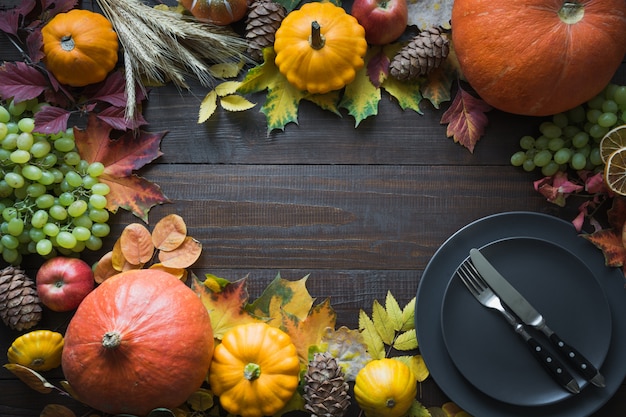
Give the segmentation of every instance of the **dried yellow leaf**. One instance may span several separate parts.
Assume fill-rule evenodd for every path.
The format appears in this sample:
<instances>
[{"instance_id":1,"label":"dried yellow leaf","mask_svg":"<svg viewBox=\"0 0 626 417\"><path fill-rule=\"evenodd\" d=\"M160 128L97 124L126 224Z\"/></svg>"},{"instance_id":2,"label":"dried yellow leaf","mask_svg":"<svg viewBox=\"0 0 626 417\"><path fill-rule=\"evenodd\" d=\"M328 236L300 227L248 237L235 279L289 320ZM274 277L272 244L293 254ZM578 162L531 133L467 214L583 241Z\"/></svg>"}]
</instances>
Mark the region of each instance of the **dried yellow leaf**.
<instances>
[{"instance_id":1,"label":"dried yellow leaf","mask_svg":"<svg viewBox=\"0 0 626 417\"><path fill-rule=\"evenodd\" d=\"M158 257L161 263L167 267L172 268L186 268L190 266L200 257L202 249L202 243L191 237L186 237L183 243L173 251L159 251Z\"/></svg>"},{"instance_id":2,"label":"dried yellow leaf","mask_svg":"<svg viewBox=\"0 0 626 417\"><path fill-rule=\"evenodd\" d=\"M254 107L256 104L251 102L243 97L237 94L233 94L222 97L221 102L221 106L226 110L235 112L236 111L244 111Z\"/></svg>"},{"instance_id":3,"label":"dried yellow leaf","mask_svg":"<svg viewBox=\"0 0 626 417\"><path fill-rule=\"evenodd\" d=\"M418 348L418 342L416 337L416 333L415 329L411 329L398 335L396 339L393 344L393 346L396 350L405 351L416 349Z\"/></svg>"},{"instance_id":4,"label":"dried yellow leaf","mask_svg":"<svg viewBox=\"0 0 626 417\"><path fill-rule=\"evenodd\" d=\"M205 121L209 119L212 114L216 111L217 107L217 94L214 89L205 96L200 105L199 113L198 118L198 124L204 123Z\"/></svg>"},{"instance_id":5,"label":"dried yellow leaf","mask_svg":"<svg viewBox=\"0 0 626 417\"><path fill-rule=\"evenodd\" d=\"M155 226L152 233L152 243L159 251L171 251L179 247L184 242L187 235L187 227L182 217L176 214L170 214L159 221Z\"/></svg>"},{"instance_id":6,"label":"dried yellow leaf","mask_svg":"<svg viewBox=\"0 0 626 417\"><path fill-rule=\"evenodd\" d=\"M371 318L362 310L359 311L359 328L363 334L363 339L367 347L368 352L373 359L381 359L385 357L384 343Z\"/></svg>"},{"instance_id":7,"label":"dried yellow leaf","mask_svg":"<svg viewBox=\"0 0 626 417\"><path fill-rule=\"evenodd\" d=\"M395 331L400 331L403 326L403 321L402 310L399 305L397 301L390 291L388 291L385 302L385 308L387 312L388 318L390 320L390 324Z\"/></svg>"},{"instance_id":8,"label":"dried yellow leaf","mask_svg":"<svg viewBox=\"0 0 626 417\"><path fill-rule=\"evenodd\" d=\"M227 82L223 82L215 87L215 91L219 97L222 97L236 93L237 90L242 83L238 81L225 81Z\"/></svg>"},{"instance_id":9,"label":"dried yellow leaf","mask_svg":"<svg viewBox=\"0 0 626 417\"><path fill-rule=\"evenodd\" d=\"M17 364L13 364L10 363L3 365L4 367L32 389L33 389L40 393L47 393L51 392L54 386L49 383L45 378L35 371L27 367Z\"/></svg>"},{"instance_id":10,"label":"dried yellow leaf","mask_svg":"<svg viewBox=\"0 0 626 417\"><path fill-rule=\"evenodd\" d=\"M101 259L96 263L94 270L94 276L95 282L99 284L103 282L107 279L114 275L118 274L120 271L116 270L113 266L112 262L113 254L113 250L103 255Z\"/></svg>"},{"instance_id":11,"label":"dried yellow leaf","mask_svg":"<svg viewBox=\"0 0 626 417\"><path fill-rule=\"evenodd\" d=\"M138 223L131 223L125 227L119 239L120 244L120 248L126 261L132 265L142 265L151 260L154 253L154 245L153 245L150 231L144 226Z\"/></svg>"},{"instance_id":12,"label":"dried yellow leaf","mask_svg":"<svg viewBox=\"0 0 626 417\"><path fill-rule=\"evenodd\" d=\"M237 76L242 68L245 62L241 61L236 63L221 63L210 66L209 69L210 74L217 78L233 78Z\"/></svg>"},{"instance_id":13,"label":"dried yellow leaf","mask_svg":"<svg viewBox=\"0 0 626 417\"><path fill-rule=\"evenodd\" d=\"M394 341L395 332L393 327L393 323L389 320L389 316L387 312L383 306L376 300L375 300L373 304L372 313L372 319L376 330L382 339L384 343L389 345Z\"/></svg>"}]
</instances>

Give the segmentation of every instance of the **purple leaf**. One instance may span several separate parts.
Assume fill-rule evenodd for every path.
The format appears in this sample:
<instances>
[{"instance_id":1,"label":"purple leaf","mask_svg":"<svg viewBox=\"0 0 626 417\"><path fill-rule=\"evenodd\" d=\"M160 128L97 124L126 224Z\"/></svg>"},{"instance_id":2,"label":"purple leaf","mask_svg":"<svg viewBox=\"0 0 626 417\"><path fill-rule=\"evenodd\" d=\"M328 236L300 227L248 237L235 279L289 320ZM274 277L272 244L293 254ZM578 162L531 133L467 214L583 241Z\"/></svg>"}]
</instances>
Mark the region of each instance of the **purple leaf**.
<instances>
[{"instance_id":1,"label":"purple leaf","mask_svg":"<svg viewBox=\"0 0 626 417\"><path fill-rule=\"evenodd\" d=\"M7 98L13 97L16 103L38 97L43 92L50 87L45 76L37 69L22 62L8 62L0 66L0 97Z\"/></svg>"},{"instance_id":2,"label":"purple leaf","mask_svg":"<svg viewBox=\"0 0 626 417\"><path fill-rule=\"evenodd\" d=\"M14 8L10 10L0 11L0 31L16 36L18 31L19 21L19 13Z\"/></svg>"},{"instance_id":3,"label":"purple leaf","mask_svg":"<svg viewBox=\"0 0 626 417\"><path fill-rule=\"evenodd\" d=\"M56 14L66 12L72 9L77 5L78 1L76 0L42 0L42 9L47 11L50 18L56 15Z\"/></svg>"},{"instance_id":4,"label":"purple leaf","mask_svg":"<svg viewBox=\"0 0 626 417\"><path fill-rule=\"evenodd\" d=\"M36 28L26 37L26 43L28 51L29 56L34 63L38 63L44 58L44 54L42 48L43 40L40 28Z\"/></svg>"},{"instance_id":5,"label":"purple leaf","mask_svg":"<svg viewBox=\"0 0 626 417\"><path fill-rule=\"evenodd\" d=\"M87 87L85 93L91 100L102 101L110 104L116 107L125 107L127 98L125 88L126 83L123 74L117 71L110 74L103 82L93 86L93 88ZM94 91L89 91L93 89Z\"/></svg>"},{"instance_id":6,"label":"purple leaf","mask_svg":"<svg viewBox=\"0 0 626 417\"><path fill-rule=\"evenodd\" d=\"M114 129L123 131L128 130L133 130L147 123L141 114L137 115L134 119L128 121L125 117L125 109L117 107L109 107L96 114L98 118Z\"/></svg>"},{"instance_id":7,"label":"purple leaf","mask_svg":"<svg viewBox=\"0 0 626 417\"><path fill-rule=\"evenodd\" d=\"M35 127L34 131L38 133L51 134L66 130L68 121L71 114L68 110L57 107L50 106L46 106L34 115L35 123Z\"/></svg>"}]
</instances>

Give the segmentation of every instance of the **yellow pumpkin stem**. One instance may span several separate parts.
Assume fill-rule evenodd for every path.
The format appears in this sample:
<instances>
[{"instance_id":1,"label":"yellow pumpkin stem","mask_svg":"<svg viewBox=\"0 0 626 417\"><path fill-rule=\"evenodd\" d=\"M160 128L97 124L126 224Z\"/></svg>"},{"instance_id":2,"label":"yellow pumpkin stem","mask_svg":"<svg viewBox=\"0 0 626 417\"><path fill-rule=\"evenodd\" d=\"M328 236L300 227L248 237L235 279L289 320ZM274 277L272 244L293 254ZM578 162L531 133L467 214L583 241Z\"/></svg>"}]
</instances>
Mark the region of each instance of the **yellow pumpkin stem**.
<instances>
[{"instance_id":1,"label":"yellow pumpkin stem","mask_svg":"<svg viewBox=\"0 0 626 417\"><path fill-rule=\"evenodd\" d=\"M325 39L321 32L321 25L316 21L311 22L311 35L309 39L309 43L313 49L317 50L322 49L325 43Z\"/></svg>"},{"instance_id":2,"label":"yellow pumpkin stem","mask_svg":"<svg viewBox=\"0 0 626 417\"><path fill-rule=\"evenodd\" d=\"M244 370L244 378L249 381L256 380L254 379L260 378L259 377L261 373L261 367L257 364L252 362L245 365Z\"/></svg>"},{"instance_id":3,"label":"yellow pumpkin stem","mask_svg":"<svg viewBox=\"0 0 626 417\"><path fill-rule=\"evenodd\" d=\"M105 349L109 350L114 349L120 346L121 342L121 336L119 332L115 331L112 331L105 333L102 339L102 345Z\"/></svg>"}]
</instances>

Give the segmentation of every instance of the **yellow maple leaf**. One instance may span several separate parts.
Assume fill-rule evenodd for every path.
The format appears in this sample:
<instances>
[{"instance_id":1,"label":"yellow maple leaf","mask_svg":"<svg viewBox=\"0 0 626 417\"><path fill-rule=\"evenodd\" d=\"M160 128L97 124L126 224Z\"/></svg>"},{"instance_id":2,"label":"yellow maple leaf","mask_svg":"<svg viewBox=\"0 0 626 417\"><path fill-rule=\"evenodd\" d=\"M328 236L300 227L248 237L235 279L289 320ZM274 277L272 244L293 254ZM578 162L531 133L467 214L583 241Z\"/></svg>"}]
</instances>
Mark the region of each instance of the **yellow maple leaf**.
<instances>
[{"instance_id":1,"label":"yellow maple leaf","mask_svg":"<svg viewBox=\"0 0 626 417\"><path fill-rule=\"evenodd\" d=\"M259 298L250 304L250 310L255 316L272 318L279 323L281 322L281 310L286 312L296 317L300 320L304 320L308 315L314 301L306 287L308 275L298 280L288 280L284 279L278 274L275 278L265 289Z\"/></svg>"}]
</instances>

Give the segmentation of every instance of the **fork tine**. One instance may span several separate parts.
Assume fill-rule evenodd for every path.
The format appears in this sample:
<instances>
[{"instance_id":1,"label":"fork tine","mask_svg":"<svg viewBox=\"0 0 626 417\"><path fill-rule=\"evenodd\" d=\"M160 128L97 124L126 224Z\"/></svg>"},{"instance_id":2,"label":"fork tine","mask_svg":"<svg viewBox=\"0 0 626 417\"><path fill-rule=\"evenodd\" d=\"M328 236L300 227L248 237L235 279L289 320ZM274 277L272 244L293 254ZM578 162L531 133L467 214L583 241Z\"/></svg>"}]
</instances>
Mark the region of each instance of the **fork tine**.
<instances>
[{"instance_id":1,"label":"fork tine","mask_svg":"<svg viewBox=\"0 0 626 417\"><path fill-rule=\"evenodd\" d=\"M466 264L470 261L466 261L461 264L457 270L457 273L463 283L473 295L478 295L482 290L480 286L477 283L474 276L473 276L472 272Z\"/></svg>"}]
</instances>

